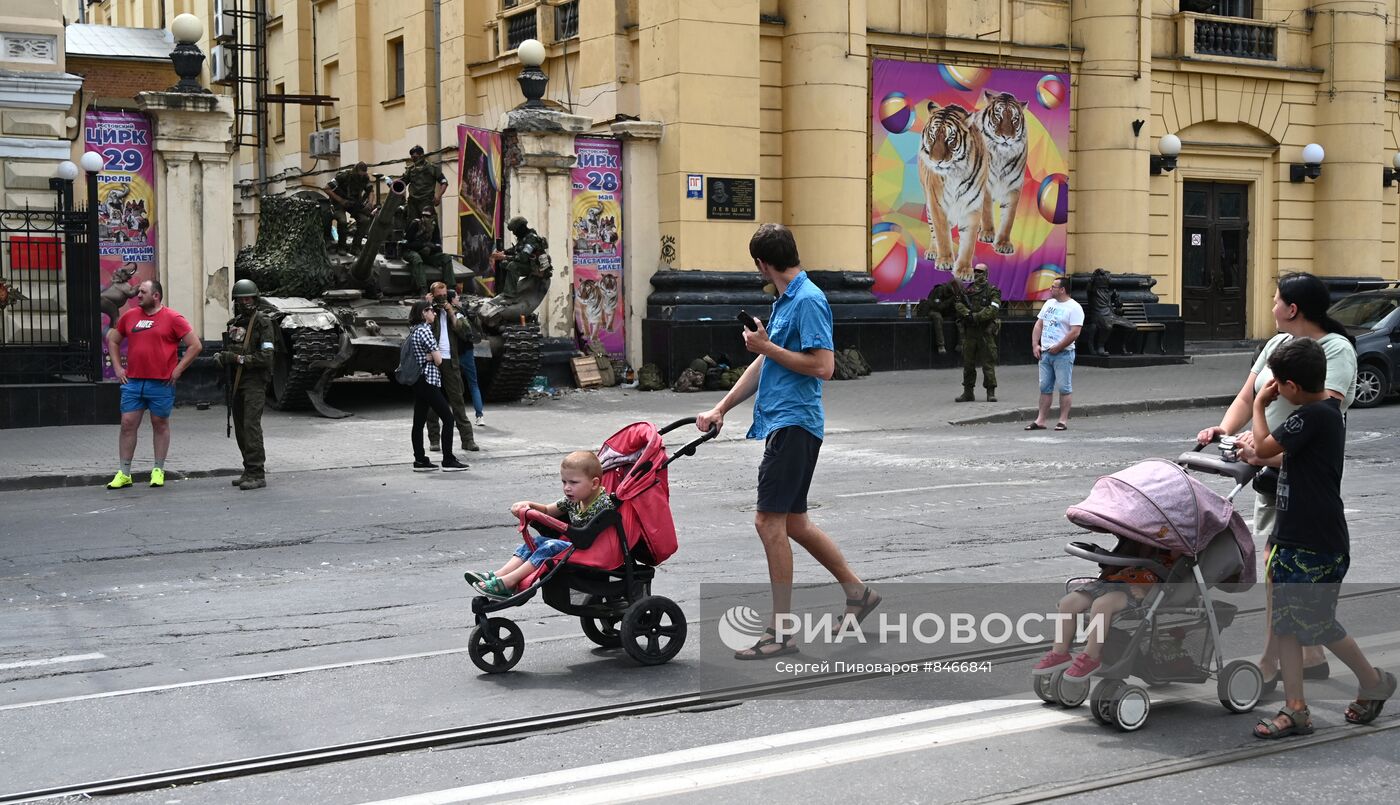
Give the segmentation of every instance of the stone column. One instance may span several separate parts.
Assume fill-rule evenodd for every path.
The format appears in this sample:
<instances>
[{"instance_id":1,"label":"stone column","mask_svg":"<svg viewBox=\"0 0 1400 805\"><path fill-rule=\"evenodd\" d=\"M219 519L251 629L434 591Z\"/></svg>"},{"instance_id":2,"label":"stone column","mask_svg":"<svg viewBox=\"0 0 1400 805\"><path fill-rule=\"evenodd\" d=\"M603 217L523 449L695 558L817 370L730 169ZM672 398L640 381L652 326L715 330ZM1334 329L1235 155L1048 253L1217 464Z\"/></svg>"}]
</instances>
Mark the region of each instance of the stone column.
<instances>
[{"instance_id":1,"label":"stone column","mask_svg":"<svg viewBox=\"0 0 1400 805\"><path fill-rule=\"evenodd\" d=\"M1070 272L1084 272L1102 266L1116 272L1149 272L1149 134L1134 135L1131 122L1151 118L1150 4L1117 0L1080 0L1071 5L1072 42L1083 49L1083 60L1073 75L1072 101L1075 115L1071 207Z\"/></svg>"},{"instance_id":2,"label":"stone column","mask_svg":"<svg viewBox=\"0 0 1400 805\"><path fill-rule=\"evenodd\" d=\"M1381 263L1382 185L1378 177L1390 160L1384 146L1387 100L1385 96L1387 4L1354 0L1318 0L1313 3L1312 61L1315 67L1326 72L1325 80L1317 86L1315 140L1326 152L1321 176L1316 180L1314 200L1314 272L1323 275L1374 274ZM1301 152L1285 152L1279 158L1286 163L1301 162Z\"/></svg>"},{"instance_id":3,"label":"stone column","mask_svg":"<svg viewBox=\"0 0 1400 805\"><path fill-rule=\"evenodd\" d=\"M231 148L234 115L232 98L226 96L155 92L137 94L138 107L153 119L157 181L158 247L158 271L165 290L165 303L186 317L198 335L208 340L219 338L231 307L230 293L235 252L233 236L233 172Z\"/></svg>"},{"instance_id":4,"label":"stone column","mask_svg":"<svg viewBox=\"0 0 1400 805\"><path fill-rule=\"evenodd\" d=\"M570 170L576 160L574 137L589 127L591 119L548 109L514 109L505 115L501 128L514 130L518 136L521 164L509 169L507 221L513 215L523 215L535 230L549 241L549 252L554 270L548 295L538 311L544 335L551 337L573 337L574 321L572 306L572 265L570 253L572 186Z\"/></svg>"},{"instance_id":5,"label":"stone column","mask_svg":"<svg viewBox=\"0 0 1400 805\"><path fill-rule=\"evenodd\" d=\"M783 114L783 222L793 230L805 268L865 269L869 254L867 177L869 168L867 128L869 122L868 67L865 32L867 9L865 1L784 3L782 106Z\"/></svg>"},{"instance_id":6,"label":"stone column","mask_svg":"<svg viewBox=\"0 0 1400 805\"><path fill-rule=\"evenodd\" d=\"M660 258L660 227L657 192L658 146L662 131L661 123L652 121L629 121L612 124L611 128L614 135L623 140L623 276L626 334L626 359L634 368L642 365L642 321L646 316L647 298L651 291L651 278L658 269Z\"/></svg>"}]
</instances>

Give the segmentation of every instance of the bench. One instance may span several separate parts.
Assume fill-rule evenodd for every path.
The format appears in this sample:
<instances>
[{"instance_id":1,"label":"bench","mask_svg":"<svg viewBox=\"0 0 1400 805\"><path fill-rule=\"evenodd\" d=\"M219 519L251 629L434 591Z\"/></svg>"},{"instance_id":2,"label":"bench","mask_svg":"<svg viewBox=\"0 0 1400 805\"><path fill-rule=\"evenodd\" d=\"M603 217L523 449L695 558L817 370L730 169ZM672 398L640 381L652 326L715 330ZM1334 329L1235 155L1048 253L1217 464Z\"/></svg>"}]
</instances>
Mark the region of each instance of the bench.
<instances>
[{"instance_id":1,"label":"bench","mask_svg":"<svg viewBox=\"0 0 1400 805\"><path fill-rule=\"evenodd\" d=\"M1141 349L1133 350L1139 353L1144 353L1150 350L1160 353L1165 353L1164 335L1166 330L1166 324L1159 322L1152 322L1147 317L1144 302L1122 302L1121 307L1121 316L1133 325L1135 330L1139 335L1139 344Z\"/></svg>"}]
</instances>

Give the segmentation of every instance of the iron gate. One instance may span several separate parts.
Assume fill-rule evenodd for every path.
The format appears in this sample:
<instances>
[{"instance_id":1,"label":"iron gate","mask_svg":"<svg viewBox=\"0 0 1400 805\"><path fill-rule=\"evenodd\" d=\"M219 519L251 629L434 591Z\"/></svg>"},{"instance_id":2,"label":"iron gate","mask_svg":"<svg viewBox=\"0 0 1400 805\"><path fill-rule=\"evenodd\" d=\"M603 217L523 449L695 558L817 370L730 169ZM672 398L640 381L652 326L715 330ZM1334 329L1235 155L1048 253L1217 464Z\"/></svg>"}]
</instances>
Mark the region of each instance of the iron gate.
<instances>
[{"instance_id":1,"label":"iron gate","mask_svg":"<svg viewBox=\"0 0 1400 805\"><path fill-rule=\"evenodd\" d=\"M71 204L71 188L58 188L54 209L0 210L0 385L35 384L71 382L92 383L102 380L102 337L95 187L93 182L86 208Z\"/></svg>"}]
</instances>

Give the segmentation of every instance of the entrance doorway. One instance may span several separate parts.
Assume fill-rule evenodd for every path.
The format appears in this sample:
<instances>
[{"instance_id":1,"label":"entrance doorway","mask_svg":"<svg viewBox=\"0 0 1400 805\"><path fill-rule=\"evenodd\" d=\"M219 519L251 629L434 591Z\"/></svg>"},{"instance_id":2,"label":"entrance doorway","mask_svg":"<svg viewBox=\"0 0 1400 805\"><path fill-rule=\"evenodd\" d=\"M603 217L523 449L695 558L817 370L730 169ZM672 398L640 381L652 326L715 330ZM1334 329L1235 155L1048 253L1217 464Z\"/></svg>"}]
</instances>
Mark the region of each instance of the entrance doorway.
<instances>
[{"instance_id":1,"label":"entrance doorway","mask_svg":"<svg viewBox=\"0 0 1400 805\"><path fill-rule=\"evenodd\" d=\"M1249 218L1247 208L1249 185L1240 183L1184 182L1182 242L1182 313L1187 340L1210 340L1243 339L1246 334L1247 251Z\"/></svg>"}]
</instances>

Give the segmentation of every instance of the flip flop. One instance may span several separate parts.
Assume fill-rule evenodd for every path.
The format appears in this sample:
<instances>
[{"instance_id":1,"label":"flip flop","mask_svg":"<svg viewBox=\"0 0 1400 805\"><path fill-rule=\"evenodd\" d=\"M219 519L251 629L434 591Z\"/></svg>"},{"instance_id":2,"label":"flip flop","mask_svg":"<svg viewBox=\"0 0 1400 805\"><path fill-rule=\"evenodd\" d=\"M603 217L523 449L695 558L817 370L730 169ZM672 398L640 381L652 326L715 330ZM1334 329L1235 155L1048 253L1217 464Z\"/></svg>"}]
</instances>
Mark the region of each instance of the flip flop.
<instances>
[{"instance_id":1,"label":"flip flop","mask_svg":"<svg viewBox=\"0 0 1400 805\"><path fill-rule=\"evenodd\" d=\"M1042 425L1033 422L1025 426L1024 430L1028 431L1041 430L1046 429L1046 426Z\"/></svg>"},{"instance_id":2,"label":"flip flop","mask_svg":"<svg viewBox=\"0 0 1400 805\"><path fill-rule=\"evenodd\" d=\"M1069 429L1066 423L1060 422L1055 425L1054 428L1055 431L1065 431Z\"/></svg>"}]
</instances>

